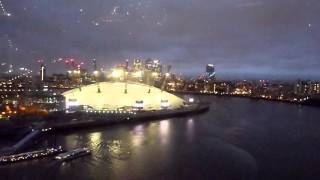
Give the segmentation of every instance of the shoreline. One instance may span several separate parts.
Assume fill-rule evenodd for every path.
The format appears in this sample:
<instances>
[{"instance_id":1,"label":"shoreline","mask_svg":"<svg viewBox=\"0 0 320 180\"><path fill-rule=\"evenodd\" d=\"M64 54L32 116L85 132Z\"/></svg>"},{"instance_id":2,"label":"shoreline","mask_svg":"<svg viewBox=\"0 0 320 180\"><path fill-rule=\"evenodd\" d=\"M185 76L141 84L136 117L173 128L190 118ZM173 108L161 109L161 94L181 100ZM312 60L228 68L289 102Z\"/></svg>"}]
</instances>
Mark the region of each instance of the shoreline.
<instances>
[{"instance_id":1,"label":"shoreline","mask_svg":"<svg viewBox=\"0 0 320 180\"><path fill-rule=\"evenodd\" d=\"M162 119L167 118L184 117L190 115L195 115L207 112L210 108L210 104L206 103L200 103L202 104L197 104L184 108L176 110L161 110L152 112L128 113L122 113L120 114L116 113L108 114L97 112L98 111L88 113L84 112L79 112L72 114L63 114L63 116L57 117L63 119L63 122L58 122L48 123L34 128L24 137L13 145L13 146L0 149L0 155L10 155L21 151L34 144L34 142L38 139L44 134L59 132L64 131L73 131L81 129L98 127L109 126L117 124L125 124L142 122L153 121ZM75 118L79 118L79 120L75 120Z\"/></svg>"},{"instance_id":2,"label":"shoreline","mask_svg":"<svg viewBox=\"0 0 320 180\"><path fill-rule=\"evenodd\" d=\"M41 128L49 129L47 131L62 131L71 129L73 130L78 129L95 127L113 125L113 124L132 123L142 122L153 121L165 118L169 118L182 117L190 115L194 115L203 113L207 112L210 108L210 104L197 104L196 106L180 109L182 110L162 110L151 112L143 112L135 114L130 114L124 113L122 114L118 113L108 114L97 112L86 113L82 112L76 113L68 117L69 121L65 122L57 123L46 125ZM73 118L80 118L74 121L69 120Z\"/></svg>"},{"instance_id":3,"label":"shoreline","mask_svg":"<svg viewBox=\"0 0 320 180\"><path fill-rule=\"evenodd\" d=\"M170 93L179 94L184 94L189 95L187 94L196 95L212 96L221 97L229 97L240 98L244 98L254 100L261 100L271 102L279 102L283 103L299 105L316 107L320 107L320 98L319 100L315 99L310 99L302 102L296 101L286 100L274 99L270 99L261 97L257 97L242 95L238 95L222 94L204 93L200 92L184 91L175 91L177 92L172 92Z\"/></svg>"}]
</instances>

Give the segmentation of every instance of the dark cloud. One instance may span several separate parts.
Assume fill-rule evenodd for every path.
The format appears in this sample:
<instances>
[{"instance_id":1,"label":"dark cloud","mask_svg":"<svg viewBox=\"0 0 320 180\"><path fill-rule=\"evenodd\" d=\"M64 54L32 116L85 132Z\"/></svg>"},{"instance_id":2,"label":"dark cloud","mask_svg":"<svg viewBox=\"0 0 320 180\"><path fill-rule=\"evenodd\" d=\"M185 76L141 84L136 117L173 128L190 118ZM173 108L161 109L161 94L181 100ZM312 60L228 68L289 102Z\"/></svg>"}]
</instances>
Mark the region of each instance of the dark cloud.
<instances>
[{"instance_id":1,"label":"dark cloud","mask_svg":"<svg viewBox=\"0 0 320 180\"><path fill-rule=\"evenodd\" d=\"M218 74L236 74L240 72L254 75L265 74L291 74L295 77L300 76L306 76L320 77L317 67L320 65L320 37L319 33L320 2L316 0L174 0L79 0L75 1L55 0L2 0L8 12L12 13L11 17L1 16L0 40L1 44L0 59L10 61L16 64L29 64L38 58L51 59L55 57L73 56L84 59L95 57L99 59L100 64L111 66L124 59L139 57L145 58L150 57L160 58L165 62L173 65L178 72L195 73L204 70L205 63L213 63L217 66ZM7 44L7 38L12 39L14 45L20 50L13 55Z\"/></svg>"}]
</instances>

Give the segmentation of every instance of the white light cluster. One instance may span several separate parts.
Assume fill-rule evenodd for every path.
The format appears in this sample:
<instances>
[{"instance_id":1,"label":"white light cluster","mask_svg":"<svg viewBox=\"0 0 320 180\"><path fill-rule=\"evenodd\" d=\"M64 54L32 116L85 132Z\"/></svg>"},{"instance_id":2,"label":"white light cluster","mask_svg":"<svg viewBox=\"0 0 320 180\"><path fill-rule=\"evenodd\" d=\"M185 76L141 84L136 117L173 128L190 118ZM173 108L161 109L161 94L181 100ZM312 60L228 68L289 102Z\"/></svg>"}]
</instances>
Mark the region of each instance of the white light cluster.
<instances>
[{"instance_id":1,"label":"white light cluster","mask_svg":"<svg viewBox=\"0 0 320 180\"><path fill-rule=\"evenodd\" d=\"M0 7L2 11L4 16L6 16L10 17L12 14L7 12L7 11L4 6L1 0L0 1Z\"/></svg>"}]
</instances>

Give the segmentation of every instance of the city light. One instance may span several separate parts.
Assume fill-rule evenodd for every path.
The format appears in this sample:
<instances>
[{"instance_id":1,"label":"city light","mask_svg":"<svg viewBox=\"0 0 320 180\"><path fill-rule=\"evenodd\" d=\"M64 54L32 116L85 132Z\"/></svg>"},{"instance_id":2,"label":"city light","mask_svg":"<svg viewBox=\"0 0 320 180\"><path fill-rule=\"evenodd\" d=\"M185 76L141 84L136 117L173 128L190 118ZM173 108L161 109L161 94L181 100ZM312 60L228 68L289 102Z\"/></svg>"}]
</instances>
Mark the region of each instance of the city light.
<instances>
[{"instance_id":1,"label":"city light","mask_svg":"<svg viewBox=\"0 0 320 180\"><path fill-rule=\"evenodd\" d=\"M99 71L96 70L92 73L96 76L99 75Z\"/></svg>"},{"instance_id":2,"label":"city light","mask_svg":"<svg viewBox=\"0 0 320 180\"><path fill-rule=\"evenodd\" d=\"M99 86L101 90L101 93L96 93L97 86L95 85L82 86L81 89L77 88L67 91L62 94L66 100L66 107L70 109L73 107L85 107L83 106L91 107L95 110L111 110L126 109L128 110L133 109L142 110L140 109L149 110L159 110L165 108L175 109L180 107L184 105L184 100L174 95L155 87L151 87L141 83L133 82L100 82ZM127 88L127 93L123 93L125 88ZM147 92L151 89L151 93Z\"/></svg>"},{"instance_id":3,"label":"city light","mask_svg":"<svg viewBox=\"0 0 320 180\"><path fill-rule=\"evenodd\" d=\"M120 69L113 69L111 75L113 78L119 78L124 76L124 70Z\"/></svg>"},{"instance_id":4,"label":"city light","mask_svg":"<svg viewBox=\"0 0 320 180\"><path fill-rule=\"evenodd\" d=\"M142 78L143 76L143 72L141 71L136 71L138 72L134 72L132 75L133 77L138 78Z\"/></svg>"},{"instance_id":5,"label":"city light","mask_svg":"<svg viewBox=\"0 0 320 180\"><path fill-rule=\"evenodd\" d=\"M159 73L155 72L153 72L152 75L154 77L158 77L159 75Z\"/></svg>"},{"instance_id":6,"label":"city light","mask_svg":"<svg viewBox=\"0 0 320 180\"><path fill-rule=\"evenodd\" d=\"M165 109L169 108L170 104L168 100L161 100L161 108Z\"/></svg>"},{"instance_id":7,"label":"city light","mask_svg":"<svg viewBox=\"0 0 320 180\"><path fill-rule=\"evenodd\" d=\"M320 0L233 0L188 0L78 0L0 0L0 176L2 180L39 179L173 179L262 180L293 179L320 180L320 78Z\"/></svg>"}]
</instances>

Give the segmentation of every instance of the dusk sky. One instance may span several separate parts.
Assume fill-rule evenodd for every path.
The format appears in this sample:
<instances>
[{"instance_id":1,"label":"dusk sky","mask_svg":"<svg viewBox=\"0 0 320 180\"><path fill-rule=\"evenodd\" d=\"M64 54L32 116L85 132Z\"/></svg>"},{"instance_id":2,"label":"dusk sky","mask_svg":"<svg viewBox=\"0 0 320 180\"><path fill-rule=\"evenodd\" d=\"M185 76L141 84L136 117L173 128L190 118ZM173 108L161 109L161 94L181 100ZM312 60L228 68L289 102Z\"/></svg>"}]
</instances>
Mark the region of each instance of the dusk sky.
<instances>
[{"instance_id":1,"label":"dusk sky","mask_svg":"<svg viewBox=\"0 0 320 180\"><path fill-rule=\"evenodd\" d=\"M204 73L206 63L215 64L218 77L239 77L243 75L254 77L269 77L273 76L299 78L320 78L320 0L314 0L72 0L0 0L0 61L11 63L18 66L37 68L36 59L45 59L50 72L62 72L62 65L53 64L49 62L60 57L72 57L83 60L96 58L100 64L109 68L126 59L141 58L157 58L165 63L173 65L173 71L188 74L195 74Z\"/></svg>"}]
</instances>

